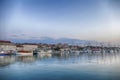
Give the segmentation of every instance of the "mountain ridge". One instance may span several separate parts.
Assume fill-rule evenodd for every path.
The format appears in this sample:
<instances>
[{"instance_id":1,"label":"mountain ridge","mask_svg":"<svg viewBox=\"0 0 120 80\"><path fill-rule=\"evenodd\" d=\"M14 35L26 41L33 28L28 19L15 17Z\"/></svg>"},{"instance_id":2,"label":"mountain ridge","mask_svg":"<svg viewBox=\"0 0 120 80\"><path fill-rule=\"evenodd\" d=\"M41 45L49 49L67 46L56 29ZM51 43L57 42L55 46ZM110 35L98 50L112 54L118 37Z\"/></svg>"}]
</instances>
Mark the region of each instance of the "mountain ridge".
<instances>
[{"instance_id":1,"label":"mountain ridge","mask_svg":"<svg viewBox=\"0 0 120 80\"><path fill-rule=\"evenodd\" d=\"M70 38L60 38L56 39L48 37L40 37L40 39L33 39L35 38L31 39L8 39L15 43L41 43L52 44L56 44L60 43L64 44L65 43L73 45L78 45L91 44L96 44L99 42L92 40L82 40Z\"/></svg>"}]
</instances>

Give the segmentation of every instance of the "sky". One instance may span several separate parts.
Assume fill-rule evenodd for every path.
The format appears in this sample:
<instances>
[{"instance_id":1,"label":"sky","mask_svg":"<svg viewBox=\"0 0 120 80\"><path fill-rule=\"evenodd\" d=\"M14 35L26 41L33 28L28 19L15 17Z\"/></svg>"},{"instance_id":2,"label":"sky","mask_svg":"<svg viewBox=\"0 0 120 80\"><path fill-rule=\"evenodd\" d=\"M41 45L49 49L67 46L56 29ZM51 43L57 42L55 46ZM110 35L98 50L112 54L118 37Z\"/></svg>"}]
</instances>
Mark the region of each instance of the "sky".
<instances>
[{"instance_id":1,"label":"sky","mask_svg":"<svg viewBox=\"0 0 120 80\"><path fill-rule=\"evenodd\" d=\"M3 39L32 39L32 38L36 39L40 39L40 37L45 37L43 36L54 38L71 38L83 40L94 40L99 41L116 42L120 42L120 1L118 0L0 0L0 38Z\"/></svg>"}]
</instances>

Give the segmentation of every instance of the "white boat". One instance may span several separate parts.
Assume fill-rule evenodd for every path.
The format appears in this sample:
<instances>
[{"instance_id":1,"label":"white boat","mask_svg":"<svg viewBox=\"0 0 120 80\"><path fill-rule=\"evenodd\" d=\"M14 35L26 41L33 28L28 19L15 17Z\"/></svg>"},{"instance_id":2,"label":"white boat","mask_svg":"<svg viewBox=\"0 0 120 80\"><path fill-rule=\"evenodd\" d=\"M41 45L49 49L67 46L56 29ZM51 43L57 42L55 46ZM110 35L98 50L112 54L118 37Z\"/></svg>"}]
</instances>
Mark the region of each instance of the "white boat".
<instances>
[{"instance_id":1,"label":"white boat","mask_svg":"<svg viewBox=\"0 0 120 80\"><path fill-rule=\"evenodd\" d=\"M17 51L17 53L15 54L22 56L33 56L33 52L29 51L21 50L22 51Z\"/></svg>"},{"instance_id":2,"label":"white boat","mask_svg":"<svg viewBox=\"0 0 120 80\"><path fill-rule=\"evenodd\" d=\"M0 55L10 55L11 54L10 51L6 51L2 50L0 51Z\"/></svg>"},{"instance_id":3,"label":"white boat","mask_svg":"<svg viewBox=\"0 0 120 80\"><path fill-rule=\"evenodd\" d=\"M53 55L49 53L41 53L37 55L39 56L37 57L51 57Z\"/></svg>"},{"instance_id":4,"label":"white boat","mask_svg":"<svg viewBox=\"0 0 120 80\"><path fill-rule=\"evenodd\" d=\"M38 51L38 56L45 57L43 56L50 57L53 55L51 53L53 52L49 50L48 51L40 50L42 51Z\"/></svg>"}]
</instances>

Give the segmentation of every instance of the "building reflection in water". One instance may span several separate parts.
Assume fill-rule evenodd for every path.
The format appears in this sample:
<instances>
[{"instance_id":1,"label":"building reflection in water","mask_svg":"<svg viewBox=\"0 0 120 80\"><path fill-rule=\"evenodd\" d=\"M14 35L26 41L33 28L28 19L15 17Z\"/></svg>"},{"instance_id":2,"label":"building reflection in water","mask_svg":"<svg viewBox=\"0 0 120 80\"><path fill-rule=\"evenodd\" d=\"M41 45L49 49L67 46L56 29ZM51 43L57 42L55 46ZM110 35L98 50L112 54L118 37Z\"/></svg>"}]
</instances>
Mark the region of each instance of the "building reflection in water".
<instances>
[{"instance_id":1,"label":"building reflection in water","mask_svg":"<svg viewBox=\"0 0 120 80\"><path fill-rule=\"evenodd\" d=\"M16 62L16 58L13 56L0 56L0 66L6 66L12 64Z\"/></svg>"},{"instance_id":2,"label":"building reflection in water","mask_svg":"<svg viewBox=\"0 0 120 80\"><path fill-rule=\"evenodd\" d=\"M33 56L0 56L0 66L7 66L14 63L18 62L27 63L31 63L39 60L40 62L41 60L44 61L44 59L50 59L48 58L52 59L50 62L57 60L59 62L64 61L62 62L71 63L71 62L74 63L72 62L79 63L89 63L104 64L114 64L112 63L120 64L120 54L118 53L83 53L77 54L73 53L75 54L60 55L52 55L48 54L48 55L41 54Z\"/></svg>"}]
</instances>

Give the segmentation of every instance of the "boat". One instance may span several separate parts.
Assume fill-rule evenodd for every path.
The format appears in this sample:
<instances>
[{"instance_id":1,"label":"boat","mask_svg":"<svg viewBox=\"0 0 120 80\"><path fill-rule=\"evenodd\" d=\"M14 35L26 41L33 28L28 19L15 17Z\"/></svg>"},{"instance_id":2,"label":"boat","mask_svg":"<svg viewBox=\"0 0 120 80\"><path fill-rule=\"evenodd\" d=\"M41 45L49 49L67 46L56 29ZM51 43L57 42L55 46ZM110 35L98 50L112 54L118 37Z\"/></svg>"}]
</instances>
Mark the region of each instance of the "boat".
<instances>
[{"instance_id":1,"label":"boat","mask_svg":"<svg viewBox=\"0 0 120 80\"><path fill-rule=\"evenodd\" d=\"M37 52L38 54L38 56L43 57L51 57L53 55L51 53L53 52L49 50L47 51L41 50Z\"/></svg>"},{"instance_id":2,"label":"boat","mask_svg":"<svg viewBox=\"0 0 120 80\"><path fill-rule=\"evenodd\" d=\"M0 52L1 57L3 55L10 55L11 54L10 51L6 51L2 50Z\"/></svg>"},{"instance_id":3,"label":"boat","mask_svg":"<svg viewBox=\"0 0 120 80\"><path fill-rule=\"evenodd\" d=\"M20 50L19 52L18 50L16 54L22 56L33 56L33 52L32 51Z\"/></svg>"}]
</instances>

